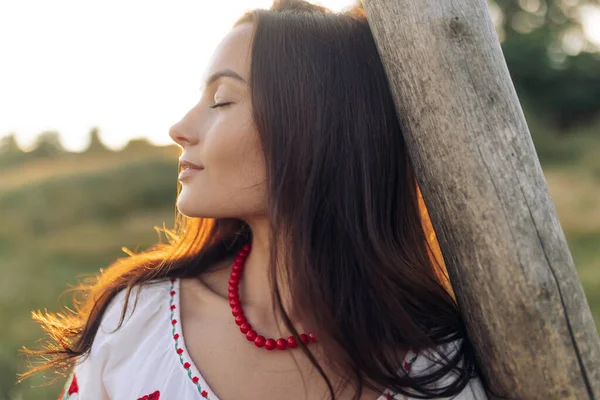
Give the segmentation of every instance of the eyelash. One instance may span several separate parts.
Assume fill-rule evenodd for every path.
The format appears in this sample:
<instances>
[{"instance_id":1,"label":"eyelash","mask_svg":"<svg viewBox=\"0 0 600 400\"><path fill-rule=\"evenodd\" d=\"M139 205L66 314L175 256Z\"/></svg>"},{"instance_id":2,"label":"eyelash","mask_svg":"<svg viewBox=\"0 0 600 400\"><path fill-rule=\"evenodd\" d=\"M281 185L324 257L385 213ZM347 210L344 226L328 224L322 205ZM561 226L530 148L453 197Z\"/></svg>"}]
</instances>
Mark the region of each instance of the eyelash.
<instances>
[{"instance_id":1,"label":"eyelash","mask_svg":"<svg viewBox=\"0 0 600 400\"><path fill-rule=\"evenodd\" d=\"M211 106L208 108L212 108L212 109L225 106L232 104L231 102L226 102L224 103L218 103Z\"/></svg>"}]
</instances>

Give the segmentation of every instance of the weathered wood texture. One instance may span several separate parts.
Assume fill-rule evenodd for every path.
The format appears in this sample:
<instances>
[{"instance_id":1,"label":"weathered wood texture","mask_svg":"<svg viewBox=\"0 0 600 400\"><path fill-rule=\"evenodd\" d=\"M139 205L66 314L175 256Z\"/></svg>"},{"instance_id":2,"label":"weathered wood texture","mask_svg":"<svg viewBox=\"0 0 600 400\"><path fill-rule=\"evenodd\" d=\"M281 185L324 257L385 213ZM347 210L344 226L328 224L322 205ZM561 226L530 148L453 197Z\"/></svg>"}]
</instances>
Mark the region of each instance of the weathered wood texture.
<instances>
[{"instance_id":1,"label":"weathered wood texture","mask_svg":"<svg viewBox=\"0 0 600 400\"><path fill-rule=\"evenodd\" d=\"M508 71L498 38L484 0L364 0L364 6L387 72L405 138L416 170L418 181L442 250L450 278L486 376L494 388L510 398L527 399L600 399L600 340L551 198L522 110Z\"/></svg>"}]
</instances>

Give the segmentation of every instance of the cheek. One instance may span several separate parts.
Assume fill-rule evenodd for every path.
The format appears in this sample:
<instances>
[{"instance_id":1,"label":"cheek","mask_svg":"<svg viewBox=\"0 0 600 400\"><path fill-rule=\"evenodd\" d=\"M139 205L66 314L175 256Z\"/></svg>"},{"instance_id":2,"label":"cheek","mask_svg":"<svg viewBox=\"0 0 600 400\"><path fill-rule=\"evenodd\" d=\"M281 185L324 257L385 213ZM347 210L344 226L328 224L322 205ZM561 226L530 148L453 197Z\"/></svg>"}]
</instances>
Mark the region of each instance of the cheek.
<instances>
[{"instance_id":1,"label":"cheek","mask_svg":"<svg viewBox=\"0 0 600 400\"><path fill-rule=\"evenodd\" d=\"M218 135L211 136L207 134L203 143L201 160L206 168L201 174L191 179L183 186L178 203L179 210L185 215L199 217L222 218L226 217L241 218L247 215L257 215L266 213L266 177L263 154L257 139L258 135L251 131L233 131L225 132L221 130Z\"/></svg>"},{"instance_id":2,"label":"cheek","mask_svg":"<svg viewBox=\"0 0 600 400\"><path fill-rule=\"evenodd\" d=\"M213 134L206 136L203 148L204 155L203 160L206 170L212 179L216 180L219 184L234 188L239 188L263 182L265 178L265 172L264 161L257 133L252 127L244 127L236 126L222 126L215 130Z\"/></svg>"}]
</instances>

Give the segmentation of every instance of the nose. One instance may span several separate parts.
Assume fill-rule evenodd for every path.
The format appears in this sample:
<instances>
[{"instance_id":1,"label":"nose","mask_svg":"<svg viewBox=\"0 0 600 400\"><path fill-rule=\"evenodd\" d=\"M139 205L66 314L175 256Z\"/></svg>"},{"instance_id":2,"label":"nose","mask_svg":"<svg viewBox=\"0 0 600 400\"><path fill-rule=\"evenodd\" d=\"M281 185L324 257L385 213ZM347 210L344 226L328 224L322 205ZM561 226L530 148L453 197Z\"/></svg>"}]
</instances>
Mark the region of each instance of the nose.
<instances>
[{"instance_id":1,"label":"nose","mask_svg":"<svg viewBox=\"0 0 600 400\"><path fill-rule=\"evenodd\" d=\"M169 130L169 135L174 142L180 146L183 147L187 145L193 145L197 143L198 139L198 134L194 130L194 124L192 124L190 120L190 116L192 110L178 122L171 126Z\"/></svg>"},{"instance_id":2,"label":"nose","mask_svg":"<svg viewBox=\"0 0 600 400\"><path fill-rule=\"evenodd\" d=\"M181 120L170 127L169 131L169 135L174 142L178 145L182 147L189 145L191 141L189 136L185 134L182 125Z\"/></svg>"}]
</instances>

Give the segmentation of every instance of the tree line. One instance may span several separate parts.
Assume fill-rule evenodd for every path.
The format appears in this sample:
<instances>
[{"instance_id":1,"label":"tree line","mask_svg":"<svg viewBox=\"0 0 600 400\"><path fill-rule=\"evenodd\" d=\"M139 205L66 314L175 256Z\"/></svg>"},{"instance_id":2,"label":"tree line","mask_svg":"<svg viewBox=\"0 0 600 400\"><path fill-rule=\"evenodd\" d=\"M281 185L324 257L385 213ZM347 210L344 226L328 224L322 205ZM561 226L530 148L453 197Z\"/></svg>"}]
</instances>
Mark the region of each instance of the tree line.
<instances>
[{"instance_id":1,"label":"tree line","mask_svg":"<svg viewBox=\"0 0 600 400\"><path fill-rule=\"evenodd\" d=\"M61 142L59 133L56 131L44 131L38 135L31 151L25 151L19 146L14 133L0 138L0 166L15 164L34 159L42 159L58 157L73 154L81 154L81 152L74 153L65 149ZM104 144L101 139L99 129L95 127L90 130L89 135L88 143L83 153L87 154L94 153L105 153L116 152ZM156 147L145 138L132 138L120 152L138 151L146 149Z\"/></svg>"}]
</instances>

